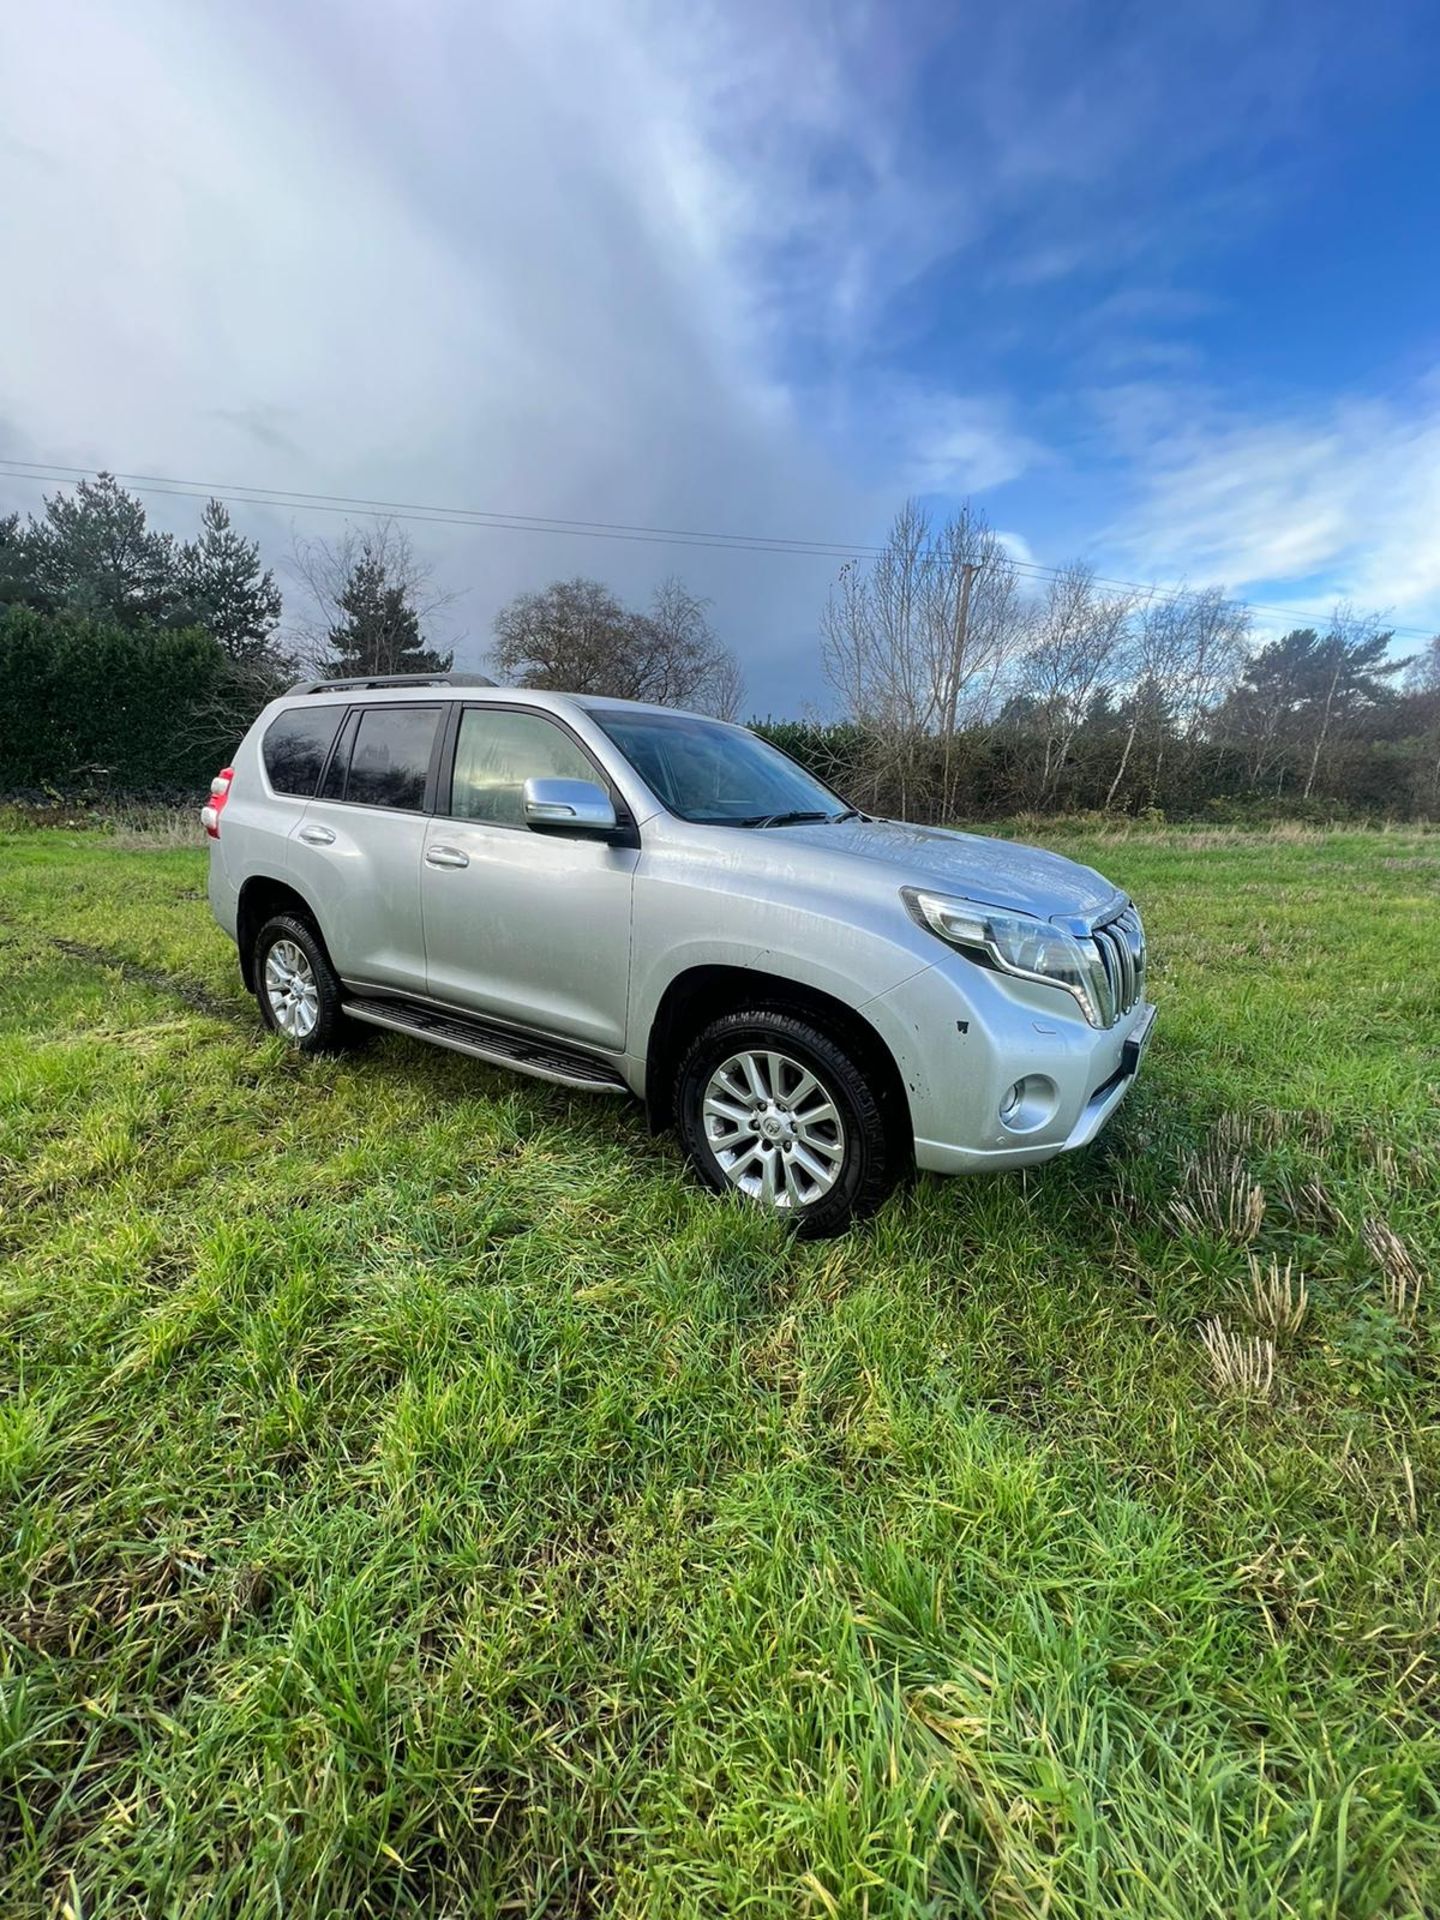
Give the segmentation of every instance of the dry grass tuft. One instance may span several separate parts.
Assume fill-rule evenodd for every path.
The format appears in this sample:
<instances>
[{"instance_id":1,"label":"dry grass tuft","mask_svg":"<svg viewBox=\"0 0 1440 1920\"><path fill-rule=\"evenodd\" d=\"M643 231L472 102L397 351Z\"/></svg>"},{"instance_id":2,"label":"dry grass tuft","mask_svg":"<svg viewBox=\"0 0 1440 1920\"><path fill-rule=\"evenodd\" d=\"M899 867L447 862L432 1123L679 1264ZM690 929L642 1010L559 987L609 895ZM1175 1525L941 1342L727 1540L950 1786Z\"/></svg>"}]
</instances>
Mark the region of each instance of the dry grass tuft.
<instances>
[{"instance_id":1,"label":"dry grass tuft","mask_svg":"<svg viewBox=\"0 0 1440 1920\"><path fill-rule=\"evenodd\" d=\"M1383 1134L1368 1125L1361 1125L1356 1136L1358 1148L1374 1168L1386 1186L1395 1187L1401 1179L1401 1161L1395 1144Z\"/></svg>"},{"instance_id":2,"label":"dry grass tuft","mask_svg":"<svg viewBox=\"0 0 1440 1920\"><path fill-rule=\"evenodd\" d=\"M1308 1288L1303 1274L1295 1275L1288 1260L1282 1268L1275 1256L1263 1265L1252 1253L1249 1257L1249 1286L1243 1301L1244 1308L1256 1325L1275 1337L1297 1332L1305 1319L1309 1304Z\"/></svg>"},{"instance_id":3,"label":"dry grass tuft","mask_svg":"<svg viewBox=\"0 0 1440 1920\"><path fill-rule=\"evenodd\" d=\"M181 808L150 808L125 811L106 818L102 825L110 844L123 851L166 851L183 847L203 847L206 842L198 820L198 805Z\"/></svg>"},{"instance_id":4,"label":"dry grass tuft","mask_svg":"<svg viewBox=\"0 0 1440 1920\"><path fill-rule=\"evenodd\" d=\"M1117 1165L1111 1196L1112 1203L1117 1213L1133 1223L1141 1224L1153 1215L1153 1205L1141 1192L1136 1182L1133 1168L1124 1163Z\"/></svg>"},{"instance_id":5,"label":"dry grass tuft","mask_svg":"<svg viewBox=\"0 0 1440 1920\"><path fill-rule=\"evenodd\" d=\"M1222 1112L1212 1129L1211 1137L1217 1149L1229 1156L1242 1156L1255 1148L1266 1149L1276 1146L1286 1135L1295 1117L1291 1112L1270 1106L1258 1106L1243 1110L1229 1110Z\"/></svg>"},{"instance_id":6,"label":"dry grass tuft","mask_svg":"<svg viewBox=\"0 0 1440 1920\"><path fill-rule=\"evenodd\" d=\"M1418 1307L1424 1279L1422 1271L1410 1248L1387 1222L1375 1216L1367 1216L1362 1224L1361 1236L1367 1250L1382 1272L1386 1304L1397 1320L1406 1325L1413 1323Z\"/></svg>"},{"instance_id":7,"label":"dry grass tuft","mask_svg":"<svg viewBox=\"0 0 1440 1920\"><path fill-rule=\"evenodd\" d=\"M1227 1111L1221 1113L1212 1130L1212 1138L1218 1151L1233 1156L1243 1155L1251 1149L1256 1139L1256 1115L1254 1111Z\"/></svg>"},{"instance_id":8,"label":"dry grass tuft","mask_svg":"<svg viewBox=\"0 0 1440 1920\"><path fill-rule=\"evenodd\" d=\"M1274 1377L1275 1346L1271 1339L1258 1335L1246 1336L1228 1332L1217 1317L1201 1324L1200 1336L1209 1356L1215 1388L1224 1397L1267 1399L1271 1394Z\"/></svg>"},{"instance_id":9,"label":"dry grass tuft","mask_svg":"<svg viewBox=\"0 0 1440 1920\"><path fill-rule=\"evenodd\" d=\"M1216 1235L1242 1246L1255 1241L1264 1220L1265 1192L1252 1178L1243 1161L1214 1145L1185 1162L1179 1189L1167 1207L1172 1220L1182 1231Z\"/></svg>"},{"instance_id":10,"label":"dry grass tuft","mask_svg":"<svg viewBox=\"0 0 1440 1920\"><path fill-rule=\"evenodd\" d=\"M1303 1180L1282 1177L1277 1190L1284 1206L1299 1226L1327 1236L1350 1235L1353 1230L1346 1214L1318 1176Z\"/></svg>"}]
</instances>

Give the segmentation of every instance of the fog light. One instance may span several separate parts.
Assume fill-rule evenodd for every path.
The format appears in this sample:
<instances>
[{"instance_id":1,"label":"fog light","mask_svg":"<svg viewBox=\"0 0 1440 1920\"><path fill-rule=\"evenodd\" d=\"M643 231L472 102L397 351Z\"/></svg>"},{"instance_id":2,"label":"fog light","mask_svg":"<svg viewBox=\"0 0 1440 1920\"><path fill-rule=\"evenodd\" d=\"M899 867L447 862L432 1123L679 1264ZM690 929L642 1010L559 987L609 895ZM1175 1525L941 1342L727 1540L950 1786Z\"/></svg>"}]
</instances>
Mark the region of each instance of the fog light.
<instances>
[{"instance_id":1,"label":"fog light","mask_svg":"<svg viewBox=\"0 0 1440 1920\"><path fill-rule=\"evenodd\" d=\"M1058 1095L1054 1082L1044 1075L1028 1075L1012 1084L1005 1092L999 1104L999 1119L1008 1131L1022 1133L1035 1131L1048 1123L1053 1117L1058 1105Z\"/></svg>"}]
</instances>

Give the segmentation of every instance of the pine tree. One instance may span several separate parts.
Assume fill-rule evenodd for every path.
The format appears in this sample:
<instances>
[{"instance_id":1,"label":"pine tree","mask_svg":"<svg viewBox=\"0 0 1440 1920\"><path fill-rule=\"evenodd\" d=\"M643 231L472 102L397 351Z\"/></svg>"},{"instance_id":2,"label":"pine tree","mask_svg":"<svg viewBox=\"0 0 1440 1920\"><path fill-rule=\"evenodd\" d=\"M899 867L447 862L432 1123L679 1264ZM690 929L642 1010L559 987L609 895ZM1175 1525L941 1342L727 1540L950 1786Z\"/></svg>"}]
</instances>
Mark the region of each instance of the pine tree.
<instances>
[{"instance_id":1,"label":"pine tree","mask_svg":"<svg viewBox=\"0 0 1440 1920\"><path fill-rule=\"evenodd\" d=\"M171 535L149 530L143 504L103 471L94 481L80 480L73 493L46 499L43 519L29 530L35 591L39 604L131 628L155 620L177 625L182 603L176 545Z\"/></svg>"},{"instance_id":2,"label":"pine tree","mask_svg":"<svg viewBox=\"0 0 1440 1920\"><path fill-rule=\"evenodd\" d=\"M419 615L402 579L393 577L382 554L372 545L365 545L353 563L336 601L340 617L327 633L331 656L327 670L336 677L353 678L399 674L443 673L450 669L454 653L442 653L425 648L420 630Z\"/></svg>"},{"instance_id":3,"label":"pine tree","mask_svg":"<svg viewBox=\"0 0 1440 1920\"><path fill-rule=\"evenodd\" d=\"M213 497L204 507L200 537L181 546L178 569L182 596L189 621L211 633L231 661L244 665L267 664L275 659L274 632L282 611L281 593L270 570L261 567L258 543L239 534L232 525L226 505Z\"/></svg>"},{"instance_id":4,"label":"pine tree","mask_svg":"<svg viewBox=\"0 0 1440 1920\"><path fill-rule=\"evenodd\" d=\"M33 523L23 525L17 512L0 518L0 615L12 606L35 606L38 597L35 575L35 547Z\"/></svg>"},{"instance_id":5,"label":"pine tree","mask_svg":"<svg viewBox=\"0 0 1440 1920\"><path fill-rule=\"evenodd\" d=\"M1278 792L1289 774L1302 781L1302 798L1311 796L1323 754L1336 736L1352 729L1357 720L1394 698L1387 683L1406 663L1387 657L1392 634L1339 608L1323 638L1315 629L1295 629L1257 651L1217 717L1219 734L1244 747L1250 781L1258 785L1273 769L1279 772Z\"/></svg>"}]
</instances>

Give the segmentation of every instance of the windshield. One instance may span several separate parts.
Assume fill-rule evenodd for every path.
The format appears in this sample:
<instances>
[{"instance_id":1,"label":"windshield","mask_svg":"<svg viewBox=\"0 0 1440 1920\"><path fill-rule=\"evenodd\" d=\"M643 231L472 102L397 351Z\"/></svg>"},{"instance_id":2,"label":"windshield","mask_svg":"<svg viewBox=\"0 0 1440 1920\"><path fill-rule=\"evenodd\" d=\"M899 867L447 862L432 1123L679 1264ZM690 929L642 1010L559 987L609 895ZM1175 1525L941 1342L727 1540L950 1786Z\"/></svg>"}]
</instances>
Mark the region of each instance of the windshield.
<instances>
[{"instance_id":1,"label":"windshield","mask_svg":"<svg viewBox=\"0 0 1440 1920\"><path fill-rule=\"evenodd\" d=\"M778 750L748 731L688 716L591 708L591 716L616 745L670 812L695 823L752 826L783 823L792 817L826 820L849 811L843 800Z\"/></svg>"}]
</instances>

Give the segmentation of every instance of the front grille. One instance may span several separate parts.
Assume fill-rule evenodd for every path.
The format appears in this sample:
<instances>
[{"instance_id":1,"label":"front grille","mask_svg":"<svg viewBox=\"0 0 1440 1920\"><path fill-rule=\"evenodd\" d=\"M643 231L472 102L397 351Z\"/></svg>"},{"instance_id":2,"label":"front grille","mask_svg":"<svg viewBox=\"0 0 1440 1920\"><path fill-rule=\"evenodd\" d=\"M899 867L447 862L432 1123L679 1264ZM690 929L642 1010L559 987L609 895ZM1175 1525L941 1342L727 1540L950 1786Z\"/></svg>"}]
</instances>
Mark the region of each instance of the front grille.
<instances>
[{"instance_id":1,"label":"front grille","mask_svg":"<svg viewBox=\"0 0 1440 1920\"><path fill-rule=\"evenodd\" d=\"M1104 1026L1111 1026L1138 1002L1143 992L1145 959L1145 940L1139 916L1133 906L1127 905L1118 915L1093 930L1092 936L1103 967L1106 981L1106 1003L1100 1008Z\"/></svg>"}]
</instances>

